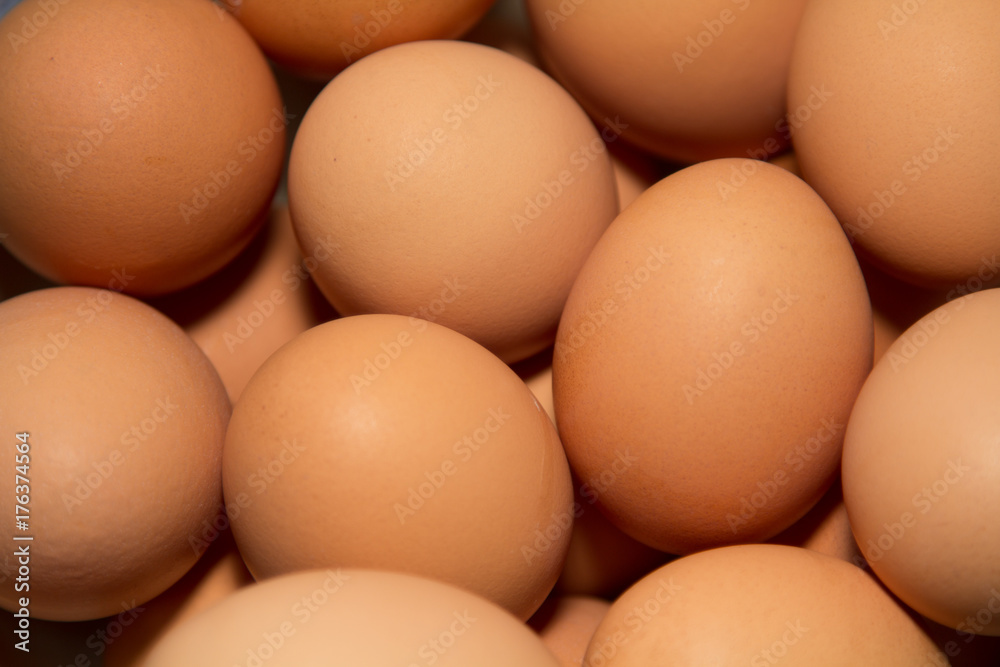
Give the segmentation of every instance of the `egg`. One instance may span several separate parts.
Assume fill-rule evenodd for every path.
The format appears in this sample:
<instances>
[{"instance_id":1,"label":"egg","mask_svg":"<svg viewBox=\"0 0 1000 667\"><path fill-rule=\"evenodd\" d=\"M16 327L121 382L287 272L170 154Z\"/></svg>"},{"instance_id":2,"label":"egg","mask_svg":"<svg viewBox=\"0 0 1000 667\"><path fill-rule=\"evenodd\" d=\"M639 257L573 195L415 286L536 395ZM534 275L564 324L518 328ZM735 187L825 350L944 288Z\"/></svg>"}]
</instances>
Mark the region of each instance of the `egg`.
<instances>
[{"instance_id":1,"label":"egg","mask_svg":"<svg viewBox=\"0 0 1000 667\"><path fill-rule=\"evenodd\" d=\"M404 571L453 583L488 598L524 619L537 609L553 587L564 559L572 525L572 489L565 455L551 421L517 375L483 347L444 326L398 315L362 315L342 318L308 330L278 350L254 375L235 407L226 440L223 471L226 505L239 548L254 576L259 579L316 567L367 567Z\"/></svg>"},{"instance_id":2,"label":"egg","mask_svg":"<svg viewBox=\"0 0 1000 667\"><path fill-rule=\"evenodd\" d=\"M1000 359L995 333L1000 325L1000 288L963 296L932 311L904 332L876 365L860 393L848 425L843 454L844 499L858 544L876 574L903 602L934 621L966 633L1000 636L1000 525L981 513L1000 504L1000 379L996 372Z\"/></svg>"},{"instance_id":3,"label":"egg","mask_svg":"<svg viewBox=\"0 0 1000 667\"><path fill-rule=\"evenodd\" d=\"M575 282L560 323L553 365L554 399L560 434L573 470L581 480L601 480L603 490L596 502L616 526L645 544L670 553L682 554L724 544L766 540L792 524L820 499L835 477L843 434L851 406L872 363L872 316L863 278L846 237L828 207L804 182L778 167L754 160L724 159L697 164L670 175L645 192L617 217L595 248Z\"/></svg>"},{"instance_id":4,"label":"egg","mask_svg":"<svg viewBox=\"0 0 1000 667\"><path fill-rule=\"evenodd\" d=\"M250 586L181 625L161 640L142 667L206 667L265 664L269 667L301 667L307 665L417 665L503 667L558 667L556 660L529 628L505 611L486 600L452 586L406 574L345 568L295 573Z\"/></svg>"},{"instance_id":5,"label":"egg","mask_svg":"<svg viewBox=\"0 0 1000 667\"><path fill-rule=\"evenodd\" d=\"M580 107L549 77L516 57L488 47L464 42L433 41L403 44L377 52L352 65L326 87L307 112L294 143L289 165L289 201L295 233L304 249L329 236L337 245L333 261L320 265L313 278L337 311L343 314L392 313L428 319L465 334L511 364L551 346L570 285L594 244L617 213L615 183L605 143Z\"/></svg>"},{"instance_id":6,"label":"egg","mask_svg":"<svg viewBox=\"0 0 1000 667\"><path fill-rule=\"evenodd\" d=\"M613 603L591 641L584 664L629 667L705 665L762 667L778 664L830 667L850 664L876 667L911 667L915 665L947 665L947 659L902 608L864 571L835 558L801 548L773 545L740 545L703 551L677 560L644 577Z\"/></svg>"},{"instance_id":7,"label":"egg","mask_svg":"<svg viewBox=\"0 0 1000 667\"><path fill-rule=\"evenodd\" d=\"M0 606L13 612L27 606L32 617L63 621L95 619L137 607L167 589L194 565L201 553L189 540L219 511L222 502L221 485L222 445L231 407L219 376L196 344L173 322L144 303L123 294L83 287L58 287L31 292L0 303L0 429L10 443L0 451L0 461L11 474L0 480L0 494L29 508L24 523L6 522L1 535L6 542L28 550L30 596L20 596L12 585L0 588ZM22 545L11 540L19 535L33 538Z\"/></svg>"},{"instance_id":8,"label":"egg","mask_svg":"<svg viewBox=\"0 0 1000 667\"><path fill-rule=\"evenodd\" d=\"M211 360L226 386L230 399L235 403L252 375L268 357L285 343L310 328L335 317L335 313L315 287L310 274L318 265L331 259L331 240L321 239L302 257L293 233L287 206L272 209L267 223L248 248L235 260L218 273L190 288L148 302L181 325Z\"/></svg>"},{"instance_id":9,"label":"egg","mask_svg":"<svg viewBox=\"0 0 1000 667\"><path fill-rule=\"evenodd\" d=\"M589 642L611 604L599 598L584 596L551 597L528 622L548 648L559 661L560 667L581 667Z\"/></svg>"},{"instance_id":10,"label":"egg","mask_svg":"<svg viewBox=\"0 0 1000 667\"><path fill-rule=\"evenodd\" d=\"M1000 20L1000 4L989 0L949 3L885 0L834 1L809 2L797 39L789 75L788 104L796 152L804 177L828 203L859 250L879 268L910 283L947 290L974 280L996 285L1000 273L995 257L1000 246L1000 117L995 111L1000 105L1000 48L995 29Z\"/></svg>"},{"instance_id":11,"label":"egg","mask_svg":"<svg viewBox=\"0 0 1000 667\"><path fill-rule=\"evenodd\" d=\"M217 271L248 244L268 208L282 169L286 118L275 81L262 54L239 24L205 0L75 0L52 5L51 19L36 2L20 3L0 23L10 47L0 50L0 114L0 233L8 250L36 272L56 282L96 286L144 296L167 293L190 285Z\"/></svg>"},{"instance_id":12,"label":"egg","mask_svg":"<svg viewBox=\"0 0 1000 667\"><path fill-rule=\"evenodd\" d=\"M785 114L786 79L795 33L806 2L802 0L755 2L748 0L619 0L613 3L558 0L528 0L527 7L538 49L547 68L573 94L597 121L608 127L621 127L627 141L669 160L686 163L721 157L767 157L783 151L790 131Z\"/></svg>"},{"instance_id":13,"label":"egg","mask_svg":"<svg viewBox=\"0 0 1000 667\"><path fill-rule=\"evenodd\" d=\"M328 79L352 63L378 50L401 43L424 40L457 38L470 28L487 12L495 0L451 0L447 3L431 3L418 0L345 0L327 2L315 0L286 0L279 4L263 0L223 0L223 6L234 15L274 61L304 77Z\"/></svg>"}]
</instances>

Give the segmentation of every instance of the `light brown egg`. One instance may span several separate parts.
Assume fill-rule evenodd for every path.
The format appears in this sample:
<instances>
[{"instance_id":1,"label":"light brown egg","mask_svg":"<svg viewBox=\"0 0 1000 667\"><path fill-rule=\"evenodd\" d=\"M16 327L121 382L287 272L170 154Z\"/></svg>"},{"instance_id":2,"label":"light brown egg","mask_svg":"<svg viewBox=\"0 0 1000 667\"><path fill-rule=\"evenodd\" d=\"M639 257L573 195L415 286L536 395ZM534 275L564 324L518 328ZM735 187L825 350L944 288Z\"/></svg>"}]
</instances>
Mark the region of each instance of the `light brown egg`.
<instances>
[{"instance_id":1,"label":"light brown egg","mask_svg":"<svg viewBox=\"0 0 1000 667\"><path fill-rule=\"evenodd\" d=\"M30 615L51 620L91 620L141 605L168 588L193 566L201 552L188 541L217 512L221 502L222 445L231 408L219 376L196 344L165 316L131 297L93 288L59 287L28 293L0 303L0 429L11 442L0 451L0 461L11 474L0 481L0 491L8 499L27 494L29 511L26 529L7 521L2 532L4 541L30 550ZM2 587L0 605L9 610L18 610L21 597L11 585ZM11 541L13 536L32 536L23 546ZM15 483L16 455L22 478Z\"/></svg>"},{"instance_id":2,"label":"light brown egg","mask_svg":"<svg viewBox=\"0 0 1000 667\"><path fill-rule=\"evenodd\" d=\"M972 279L996 282L1000 277L996 256L1000 246L1000 117L995 111L1000 105L1000 43L995 36L1000 19L1000 3L984 0L955 3L886 0L812 1L805 13L794 52L789 81L788 105L793 118L793 140L804 177L826 200L862 253L884 270L911 283L948 289Z\"/></svg>"},{"instance_id":3,"label":"light brown egg","mask_svg":"<svg viewBox=\"0 0 1000 667\"><path fill-rule=\"evenodd\" d=\"M818 501L835 477L846 418L872 362L871 313L863 278L843 232L825 204L805 183L777 167L755 160L724 159L694 165L660 181L623 211L598 243L575 283L560 324L554 359L554 397L560 433L574 472L582 479L612 478L597 502L614 524L633 537L663 551L680 554L719 545L768 539L793 523Z\"/></svg>"},{"instance_id":4,"label":"light brown egg","mask_svg":"<svg viewBox=\"0 0 1000 667\"><path fill-rule=\"evenodd\" d=\"M623 128L623 137L643 149L678 162L688 163L719 157L766 158L784 150L789 134L785 110L786 79L795 32L806 2L802 0L755 2L748 0L619 0L615 2L586 2L559 0L528 0L527 5L539 52L546 66L601 124Z\"/></svg>"},{"instance_id":5,"label":"light brown egg","mask_svg":"<svg viewBox=\"0 0 1000 667\"><path fill-rule=\"evenodd\" d=\"M398 44L420 40L454 39L466 32L487 12L494 0L450 0L446 3L417 0L339 0L335 2L320 0L286 0L276 3L266 0L222 0L225 7L234 14L270 58L279 64L302 76L327 80L352 63L376 51Z\"/></svg>"},{"instance_id":6,"label":"light brown egg","mask_svg":"<svg viewBox=\"0 0 1000 667\"><path fill-rule=\"evenodd\" d=\"M996 344L996 333L1000 328L1000 288L968 295L937 308L908 329L890 348L874 368L859 395L848 426L843 455L843 494L857 542L879 578L906 604L933 620L966 633L1000 635L1000 526L989 509L1000 505L1000 410L1000 351Z\"/></svg>"},{"instance_id":7,"label":"light brown egg","mask_svg":"<svg viewBox=\"0 0 1000 667\"><path fill-rule=\"evenodd\" d=\"M393 313L432 320L469 336L510 364L550 346L571 284L594 244L618 211L613 174L604 141L576 102L548 76L513 56L485 46L463 42L438 41L402 44L364 58L333 80L311 106L295 139L289 166L289 197L293 223L301 246L308 247L329 236L338 244L333 260L320 266L313 279L341 314Z\"/></svg>"},{"instance_id":8,"label":"light brown egg","mask_svg":"<svg viewBox=\"0 0 1000 667\"><path fill-rule=\"evenodd\" d=\"M58 282L92 285L142 295L162 294L191 285L221 268L250 241L268 207L282 168L286 119L277 87L263 55L237 22L205 0L75 0L50 4L51 13L34 1L14 7L0 25L10 47L0 50L0 92L5 120L0 125L0 227L8 250L36 272Z\"/></svg>"},{"instance_id":9,"label":"light brown egg","mask_svg":"<svg viewBox=\"0 0 1000 667\"><path fill-rule=\"evenodd\" d=\"M167 591L145 604L117 637L110 639L104 652L104 667L140 667L158 640L187 619L209 608L253 582L253 578L247 570L229 531L225 531L210 547L191 571Z\"/></svg>"},{"instance_id":10,"label":"light brown egg","mask_svg":"<svg viewBox=\"0 0 1000 667\"><path fill-rule=\"evenodd\" d=\"M567 596L563 597L551 597L527 622L539 635L542 641L558 660L560 667L582 667L587 647L593 635L610 606L609 602L600 598L585 596Z\"/></svg>"},{"instance_id":11,"label":"light brown egg","mask_svg":"<svg viewBox=\"0 0 1000 667\"><path fill-rule=\"evenodd\" d=\"M864 571L835 558L801 548L773 545L741 545L710 550L679 559L648 575L615 601L589 643L586 666L643 667L665 667L699 665L767 667L774 664L816 667L912 667L916 665L948 665L947 660L903 609Z\"/></svg>"},{"instance_id":12,"label":"light brown egg","mask_svg":"<svg viewBox=\"0 0 1000 667\"><path fill-rule=\"evenodd\" d=\"M450 582L489 598L524 619L539 607L559 576L572 528L572 490L567 462L553 425L520 378L486 349L450 329L422 320L395 315L367 315L341 318L311 329L281 348L255 373L236 406L225 443L224 493L236 540L252 574L259 579L316 567L372 567L412 572Z\"/></svg>"},{"instance_id":13,"label":"light brown egg","mask_svg":"<svg viewBox=\"0 0 1000 667\"><path fill-rule=\"evenodd\" d=\"M189 289L148 302L181 325L212 361L224 382L231 400L235 402L252 375L269 356L285 343L310 328L335 317L335 313L315 287L311 279L311 272L322 263L331 259L332 245L329 239L320 239L303 257L294 238L287 206L272 210L268 223L245 251L219 273Z\"/></svg>"},{"instance_id":14,"label":"light brown egg","mask_svg":"<svg viewBox=\"0 0 1000 667\"><path fill-rule=\"evenodd\" d=\"M484 599L450 585L405 574L353 569L331 569L291 574L248 587L172 631L158 645L143 667L216 667L220 665L265 665L269 667L302 667L316 665L380 665L458 667L473 665L480 667L558 667L558 663L534 632L504 610Z\"/></svg>"},{"instance_id":15,"label":"light brown egg","mask_svg":"<svg viewBox=\"0 0 1000 667\"><path fill-rule=\"evenodd\" d=\"M838 478L826 494L809 512L793 525L769 541L771 543L805 548L837 558L863 568L867 565L854 539L843 497L840 481Z\"/></svg>"}]
</instances>

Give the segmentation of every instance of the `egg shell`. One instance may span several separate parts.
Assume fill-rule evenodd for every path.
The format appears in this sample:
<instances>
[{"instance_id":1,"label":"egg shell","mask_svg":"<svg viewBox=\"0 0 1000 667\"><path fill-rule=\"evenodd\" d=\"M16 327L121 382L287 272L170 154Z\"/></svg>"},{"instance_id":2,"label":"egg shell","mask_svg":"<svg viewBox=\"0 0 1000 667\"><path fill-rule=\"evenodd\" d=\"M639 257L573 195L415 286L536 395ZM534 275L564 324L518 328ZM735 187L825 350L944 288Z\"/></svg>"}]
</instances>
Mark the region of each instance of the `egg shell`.
<instances>
[{"instance_id":1,"label":"egg shell","mask_svg":"<svg viewBox=\"0 0 1000 667\"><path fill-rule=\"evenodd\" d=\"M806 1L786 0L765 3L746 0L622 0L613 3L530 0L526 3L539 52L546 67L601 124L625 126L624 137L636 146L670 160L686 163L721 157L765 157L779 153L786 147L789 134L785 111L786 80L794 36Z\"/></svg>"},{"instance_id":2,"label":"egg shell","mask_svg":"<svg viewBox=\"0 0 1000 667\"><path fill-rule=\"evenodd\" d=\"M994 254L1000 251L1000 122L1000 46L995 29L1000 20L1000 4L989 0L949 3L852 0L835 2L827 0L809 3L797 39L788 82L788 105L791 115L801 110L792 137L804 177L828 203L863 254L888 273L911 283L948 290L975 277L988 277L995 285L1000 273Z\"/></svg>"},{"instance_id":3,"label":"egg shell","mask_svg":"<svg viewBox=\"0 0 1000 667\"><path fill-rule=\"evenodd\" d=\"M167 589L195 564L201 552L188 541L220 508L222 447L231 407L219 376L196 344L175 323L145 304L126 295L85 287L57 287L28 293L0 303L0 428L12 442L0 452L0 462L13 473L0 481L5 498L15 498L15 457L14 434L27 432L27 469L30 517L27 531L15 531L14 521L5 524L2 535L9 544L14 535L30 535L30 612L33 617L65 621L94 619L140 605ZM13 611L21 595L5 585L0 593L0 606Z\"/></svg>"},{"instance_id":4,"label":"egg shell","mask_svg":"<svg viewBox=\"0 0 1000 667\"><path fill-rule=\"evenodd\" d=\"M252 375L271 354L298 334L335 317L335 313L312 283L310 270L331 258L331 240L322 238L302 257L293 233L287 206L273 209L265 226L246 250L220 272L191 288L148 302L181 325L210 359L225 383L230 399L235 403Z\"/></svg>"},{"instance_id":5,"label":"egg shell","mask_svg":"<svg viewBox=\"0 0 1000 667\"><path fill-rule=\"evenodd\" d=\"M366 315L342 318L311 329L281 348L255 373L236 406L227 436L224 459L225 499L237 541L251 572L259 579L316 567L373 567L411 572L451 582L485 596L525 619L538 608L552 588L562 566L572 526L572 490L567 462L553 425L520 378L486 349L450 329L422 320L394 315Z\"/></svg>"},{"instance_id":6,"label":"egg shell","mask_svg":"<svg viewBox=\"0 0 1000 667\"><path fill-rule=\"evenodd\" d=\"M801 548L775 545L739 545L705 551L676 560L645 577L615 601L596 632L588 648L585 665L609 664L618 667L668 667L686 665L759 666L779 664L830 667L848 664L869 667L911 667L915 665L947 665L947 660L903 609L861 570L838 559Z\"/></svg>"},{"instance_id":7,"label":"egg shell","mask_svg":"<svg viewBox=\"0 0 1000 667\"><path fill-rule=\"evenodd\" d=\"M277 63L303 77L329 79L352 63L383 48L411 41L457 38L467 31L487 12L494 0L455 0L445 3L416 0L340 0L333 2L318 0L287 0L279 4L263 0L224 0L224 6L237 18L260 45L264 52Z\"/></svg>"},{"instance_id":8,"label":"egg shell","mask_svg":"<svg viewBox=\"0 0 1000 667\"><path fill-rule=\"evenodd\" d=\"M0 23L2 34L18 38L0 53L0 189L0 233L9 234L4 245L33 270L54 281L111 288L139 295L163 294L191 285L221 268L250 241L269 205L281 173L286 119L277 86L262 54L237 22L206 0L77 0L55 4L38 29L38 2L20 3ZM33 29L30 39L23 38L26 24Z\"/></svg>"},{"instance_id":9,"label":"egg shell","mask_svg":"<svg viewBox=\"0 0 1000 667\"><path fill-rule=\"evenodd\" d=\"M508 363L524 359L550 345L571 284L594 244L618 211L613 173L604 142L578 104L548 76L513 56L485 46L462 42L428 41L390 47L356 63L333 80L310 107L295 139L289 165L289 202L297 237L304 248L330 235L339 246L334 261L322 265L313 277L336 310L342 314L387 313L416 316L443 324L479 342Z\"/></svg>"},{"instance_id":10,"label":"egg shell","mask_svg":"<svg viewBox=\"0 0 1000 667\"><path fill-rule=\"evenodd\" d=\"M1000 382L997 371L1000 361L995 335L1000 325L1000 288L964 296L939 307L912 326L892 345L873 370L858 397L845 437L843 460L844 498L857 542L876 574L902 601L934 621L964 632L1000 636L1000 525L987 510L1000 504Z\"/></svg>"},{"instance_id":11,"label":"egg shell","mask_svg":"<svg viewBox=\"0 0 1000 667\"><path fill-rule=\"evenodd\" d=\"M610 606L609 602L600 598L585 596L551 597L528 622L559 662L560 667L581 667L590 640Z\"/></svg>"},{"instance_id":12,"label":"egg shell","mask_svg":"<svg viewBox=\"0 0 1000 667\"><path fill-rule=\"evenodd\" d=\"M554 356L554 398L560 433L574 472L584 481L617 472L616 483L607 485L597 502L614 524L631 536L662 551L681 554L722 544L766 540L792 524L820 499L835 477L844 429L853 401L873 361L871 311L862 275L844 234L824 202L802 181L774 165L752 160L724 159L694 165L661 180L622 212L599 242L576 280L561 321Z\"/></svg>"},{"instance_id":13,"label":"egg shell","mask_svg":"<svg viewBox=\"0 0 1000 667\"><path fill-rule=\"evenodd\" d=\"M431 663L444 667L471 665L486 667L558 667L557 661L530 629L499 607L475 595L443 583L399 573L351 569L298 572L250 586L179 627L161 641L143 667L214 667L218 665L251 664L256 659L271 667L310 667L324 665L406 665Z\"/></svg>"}]
</instances>

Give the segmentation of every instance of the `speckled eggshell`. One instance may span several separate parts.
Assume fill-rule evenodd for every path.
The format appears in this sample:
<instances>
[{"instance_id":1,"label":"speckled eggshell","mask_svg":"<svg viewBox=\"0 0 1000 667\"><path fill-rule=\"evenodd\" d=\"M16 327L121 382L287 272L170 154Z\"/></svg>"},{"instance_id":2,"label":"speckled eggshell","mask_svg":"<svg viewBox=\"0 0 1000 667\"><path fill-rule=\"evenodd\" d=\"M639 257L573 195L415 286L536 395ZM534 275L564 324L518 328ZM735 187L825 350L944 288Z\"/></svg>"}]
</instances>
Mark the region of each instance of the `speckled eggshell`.
<instances>
[{"instance_id":1,"label":"speckled eggshell","mask_svg":"<svg viewBox=\"0 0 1000 667\"><path fill-rule=\"evenodd\" d=\"M23 294L0 304L0 429L10 443L0 450L0 462L11 474L0 477L0 490L8 500L15 498L15 433L28 432L29 530L16 532L13 520L5 523L0 536L9 545L14 534L30 535L30 613L39 618L65 621L95 619L140 605L167 589L195 564L201 552L190 541L221 508L222 445L231 408L219 375L195 343L173 322L144 303L111 291L80 287L58 287ZM0 588L0 605L11 611L20 596L11 585Z\"/></svg>"},{"instance_id":2,"label":"speckled eggshell","mask_svg":"<svg viewBox=\"0 0 1000 667\"><path fill-rule=\"evenodd\" d=\"M633 144L667 159L687 163L721 157L765 157L780 152L790 136L785 115L786 78L796 29L806 0L757 1L745 0L619 0L615 2L568 2L564 0L528 0L527 6L539 52L546 66L599 122L608 126L626 125L623 136Z\"/></svg>"},{"instance_id":3,"label":"speckled eggshell","mask_svg":"<svg viewBox=\"0 0 1000 667\"><path fill-rule=\"evenodd\" d=\"M281 348L254 375L234 409L224 452L224 493L236 540L251 572L259 579L316 567L370 567L406 571L447 581L482 595L525 619L538 608L555 583L564 560L572 525L572 490L567 462L553 424L516 373L479 345L442 325L396 315L364 315L342 318L311 329Z\"/></svg>"},{"instance_id":4,"label":"speckled eggshell","mask_svg":"<svg viewBox=\"0 0 1000 667\"><path fill-rule=\"evenodd\" d=\"M141 667L212 667L263 663L269 667L310 667L324 665L436 665L440 667L560 667L558 662L529 628L495 604L456 587L406 574L345 568L294 573L251 586L190 620L164 637Z\"/></svg>"},{"instance_id":5,"label":"speckled eggshell","mask_svg":"<svg viewBox=\"0 0 1000 667\"><path fill-rule=\"evenodd\" d=\"M560 667L582 667L587 647L593 635L610 606L609 602L600 598L585 596L551 597L528 622L559 662Z\"/></svg>"},{"instance_id":6,"label":"speckled eggshell","mask_svg":"<svg viewBox=\"0 0 1000 667\"><path fill-rule=\"evenodd\" d=\"M916 665L947 665L947 659L909 616L868 574L844 561L801 548L775 545L741 545L710 550L679 559L644 577L614 602L589 644L585 665L624 667L676 667L702 665L766 667L774 664L816 667L912 667Z\"/></svg>"},{"instance_id":7,"label":"speckled eggshell","mask_svg":"<svg viewBox=\"0 0 1000 667\"><path fill-rule=\"evenodd\" d=\"M1000 288L961 297L936 309L905 331L876 365L858 397L845 437L843 460L844 498L857 542L877 575L901 600L934 621L967 633L1000 635L1000 523L994 520L1000 497L1000 352L995 341L1000 325Z\"/></svg>"},{"instance_id":8,"label":"speckled eggshell","mask_svg":"<svg viewBox=\"0 0 1000 667\"><path fill-rule=\"evenodd\" d=\"M467 31L487 12L495 0L450 0L446 2L428 2L420 0L285 0L279 4L269 0L222 0L224 5L239 20L268 56L281 65L302 76L327 80L352 63L378 50L401 43L424 40L457 38Z\"/></svg>"},{"instance_id":9,"label":"speckled eggshell","mask_svg":"<svg viewBox=\"0 0 1000 667\"><path fill-rule=\"evenodd\" d=\"M235 20L206 0L75 0L53 4L21 3L2 19L0 31L9 43L0 53L0 233L8 234L6 248L32 269L57 282L112 288L121 281L125 292L144 296L171 292L197 282L221 268L250 241L270 203L283 166L286 118L275 80L261 52Z\"/></svg>"},{"instance_id":10,"label":"speckled eggshell","mask_svg":"<svg viewBox=\"0 0 1000 667\"><path fill-rule=\"evenodd\" d=\"M801 24L789 74L788 107L799 119L792 127L796 153L805 179L823 196L862 252L887 272L915 284L950 289L975 277L1000 280L996 254L1000 249L1000 46L995 30L1000 21L1000 3L990 0L946 3L886 0L819 1L810 3Z\"/></svg>"},{"instance_id":11,"label":"speckled eggshell","mask_svg":"<svg viewBox=\"0 0 1000 667\"><path fill-rule=\"evenodd\" d=\"M278 207L271 212L267 223L247 249L220 272L190 288L149 302L181 325L212 361L224 382L231 400L235 402L253 374L268 357L285 343L310 328L335 317L335 313L313 284L310 273L321 263L330 260L332 247L330 239L321 239L302 256L293 233L287 207Z\"/></svg>"},{"instance_id":12,"label":"speckled eggshell","mask_svg":"<svg viewBox=\"0 0 1000 667\"><path fill-rule=\"evenodd\" d=\"M573 471L583 480L607 478L598 502L612 522L633 537L665 552L681 554L724 544L766 540L793 523L818 501L835 477L847 416L873 360L871 311L862 275L845 235L824 203L804 182L778 167L754 160L721 159L686 168L657 183L622 212L597 245L575 283L560 324L554 359L554 399L560 431Z\"/></svg>"},{"instance_id":13,"label":"speckled eggshell","mask_svg":"<svg viewBox=\"0 0 1000 667\"><path fill-rule=\"evenodd\" d=\"M393 313L432 320L467 335L510 364L551 346L561 311L572 282L594 244L617 213L617 195L610 161L603 139L571 96L544 73L511 55L489 47L464 42L434 41L397 45L362 59L333 80L310 107L296 136L289 164L289 202L296 234L304 248L329 235L340 245L333 259L316 270L314 280L340 314Z\"/></svg>"}]
</instances>

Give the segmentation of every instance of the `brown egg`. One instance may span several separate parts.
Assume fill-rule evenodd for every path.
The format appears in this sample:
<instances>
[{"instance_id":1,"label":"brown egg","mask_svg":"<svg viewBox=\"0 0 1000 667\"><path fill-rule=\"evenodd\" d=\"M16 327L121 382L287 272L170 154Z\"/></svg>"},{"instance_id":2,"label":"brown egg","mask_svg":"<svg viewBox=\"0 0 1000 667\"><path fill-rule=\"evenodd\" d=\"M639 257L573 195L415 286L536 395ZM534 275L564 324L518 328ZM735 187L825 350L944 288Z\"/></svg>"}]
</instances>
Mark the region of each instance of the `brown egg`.
<instances>
[{"instance_id":1,"label":"brown egg","mask_svg":"<svg viewBox=\"0 0 1000 667\"><path fill-rule=\"evenodd\" d=\"M265 665L269 667L302 667L308 665L398 665L402 667L417 665L496 667L558 667L558 662L529 628L496 605L465 591L443 583L399 573L346 569L294 573L250 586L180 626L163 639L142 667L216 667L220 665Z\"/></svg>"},{"instance_id":2,"label":"brown egg","mask_svg":"<svg viewBox=\"0 0 1000 667\"><path fill-rule=\"evenodd\" d=\"M801 547L822 553L848 562L860 567L866 567L866 563L854 539L843 497L840 481L838 478L820 501L803 517L790 527L770 540L770 543Z\"/></svg>"},{"instance_id":3,"label":"brown egg","mask_svg":"<svg viewBox=\"0 0 1000 667\"><path fill-rule=\"evenodd\" d=\"M340 0L333 2L318 0L286 0L276 3L266 0L222 0L226 8L233 13L259 44L266 54L279 64L302 76L323 79L328 79L352 63L369 54L393 45L420 40L453 39L460 36L470 28L487 12L494 0L451 0L445 3L416 0Z\"/></svg>"},{"instance_id":4,"label":"brown egg","mask_svg":"<svg viewBox=\"0 0 1000 667\"><path fill-rule=\"evenodd\" d=\"M948 665L947 660L902 608L864 571L835 558L801 548L773 545L741 545L710 550L679 559L648 575L615 601L591 640L584 665L629 667L706 665L766 667L774 664L825 667L848 665L871 667L912 667L916 665Z\"/></svg>"},{"instance_id":5,"label":"brown egg","mask_svg":"<svg viewBox=\"0 0 1000 667\"><path fill-rule=\"evenodd\" d=\"M463 333L511 363L550 346L571 284L594 244L617 212L615 185L606 146L586 115L562 88L539 70L504 52L471 43L439 41L403 44L379 52L356 63L327 86L308 111L294 143L289 166L289 194L293 223L301 246L308 247L329 236L338 244L333 260L318 268L313 279L341 314L393 313L431 320Z\"/></svg>"},{"instance_id":6,"label":"brown egg","mask_svg":"<svg viewBox=\"0 0 1000 667\"><path fill-rule=\"evenodd\" d=\"M553 0L528 0L527 5L539 52L547 67L599 122L622 130L627 141L665 158L685 163L720 157L767 157L781 151L787 143L789 128L785 113L786 78L795 33L806 0L759 2L748 0L622 0L612 3Z\"/></svg>"},{"instance_id":7,"label":"brown egg","mask_svg":"<svg viewBox=\"0 0 1000 667\"><path fill-rule=\"evenodd\" d=\"M539 611L534 614L528 623L539 635L542 641L558 660L560 667L582 667L587 647L593 635L610 606L606 600L587 596L566 596L549 598Z\"/></svg>"},{"instance_id":8,"label":"brown egg","mask_svg":"<svg viewBox=\"0 0 1000 667\"><path fill-rule=\"evenodd\" d=\"M237 403L227 436L224 461L224 488L228 511L239 547L252 573L258 579L309 568L341 566L392 569L442 579L482 595L525 619L538 608L554 585L564 559L572 524L572 491L567 461L552 423L517 375L480 345L440 325L396 315L367 315L343 318L311 329L281 348L255 374Z\"/></svg>"},{"instance_id":9,"label":"brown egg","mask_svg":"<svg viewBox=\"0 0 1000 667\"><path fill-rule=\"evenodd\" d=\"M824 203L805 183L777 167L755 160L724 159L694 165L660 181L623 211L598 243L575 283L560 324L554 359L554 397L560 433L574 471L582 480L610 477L598 502L614 524L636 539L668 553L685 553L718 545L768 539L798 520L821 497L835 477L846 418L872 362L872 316L862 275L841 228Z\"/></svg>"},{"instance_id":10,"label":"brown egg","mask_svg":"<svg viewBox=\"0 0 1000 667\"><path fill-rule=\"evenodd\" d=\"M996 282L1000 275L995 255L1000 249L1000 116L995 112L1000 105L1000 46L995 29L1000 21L1000 3L990 0L950 3L886 0L809 3L795 48L789 81L788 106L797 121L793 126L796 152L805 178L828 203L860 250L885 271L912 283L946 288L973 279Z\"/></svg>"},{"instance_id":11,"label":"brown egg","mask_svg":"<svg viewBox=\"0 0 1000 667\"><path fill-rule=\"evenodd\" d=\"M191 571L169 589L143 606L118 637L109 640L104 657L104 667L140 667L158 640L187 619L211 607L254 581L247 570L230 534L227 530L208 550Z\"/></svg>"},{"instance_id":12,"label":"brown egg","mask_svg":"<svg viewBox=\"0 0 1000 667\"><path fill-rule=\"evenodd\" d=\"M1 534L6 543L29 550L30 572L29 613L34 617L55 620L90 620L139 606L168 588L193 566L200 554L189 541L205 521L212 519L221 501L222 444L231 408L223 386L209 360L179 327L150 307L130 297L95 288L61 287L31 292L0 303L0 430L11 442L0 451L0 461L11 473L0 480L0 493L28 507L26 526L7 521ZM11 611L25 606L12 585L0 591L0 605ZM20 535L34 538L22 544L11 539Z\"/></svg>"},{"instance_id":13,"label":"brown egg","mask_svg":"<svg viewBox=\"0 0 1000 667\"><path fill-rule=\"evenodd\" d=\"M596 504L602 493L613 484L619 483L619 476L610 472L583 482L574 479L575 500L573 528L565 563L555 589L565 595L586 595L614 598L639 579L669 560L672 556L647 546L624 533L605 517ZM626 467L621 474L626 477L629 471Z\"/></svg>"},{"instance_id":14,"label":"brown egg","mask_svg":"<svg viewBox=\"0 0 1000 667\"><path fill-rule=\"evenodd\" d=\"M99 286L142 295L162 294L191 285L221 268L249 242L269 205L282 168L286 119L275 81L260 51L237 22L205 0L77 0L47 4L51 11L34 2L18 5L0 23L11 47L0 50L0 97L3 101L4 121L0 126L0 227L9 251L34 270L54 281Z\"/></svg>"},{"instance_id":15,"label":"brown egg","mask_svg":"<svg viewBox=\"0 0 1000 667\"><path fill-rule=\"evenodd\" d=\"M843 457L844 496L856 540L878 577L906 604L933 620L966 633L1000 635L1000 526L990 510L1000 505L1000 375L1000 351L995 342L1000 325L1000 288L962 297L938 308L909 328L890 348L874 368L859 395L847 429Z\"/></svg>"},{"instance_id":16,"label":"brown egg","mask_svg":"<svg viewBox=\"0 0 1000 667\"><path fill-rule=\"evenodd\" d=\"M287 207L273 209L264 229L241 255L216 275L186 290L148 302L181 325L211 360L225 383L230 399L235 402L252 375L268 357L282 345L308 329L332 318L336 315L311 281L311 272L322 263L331 259L331 240L321 238L302 258L293 233Z\"/></svg>"}]
</instances>

